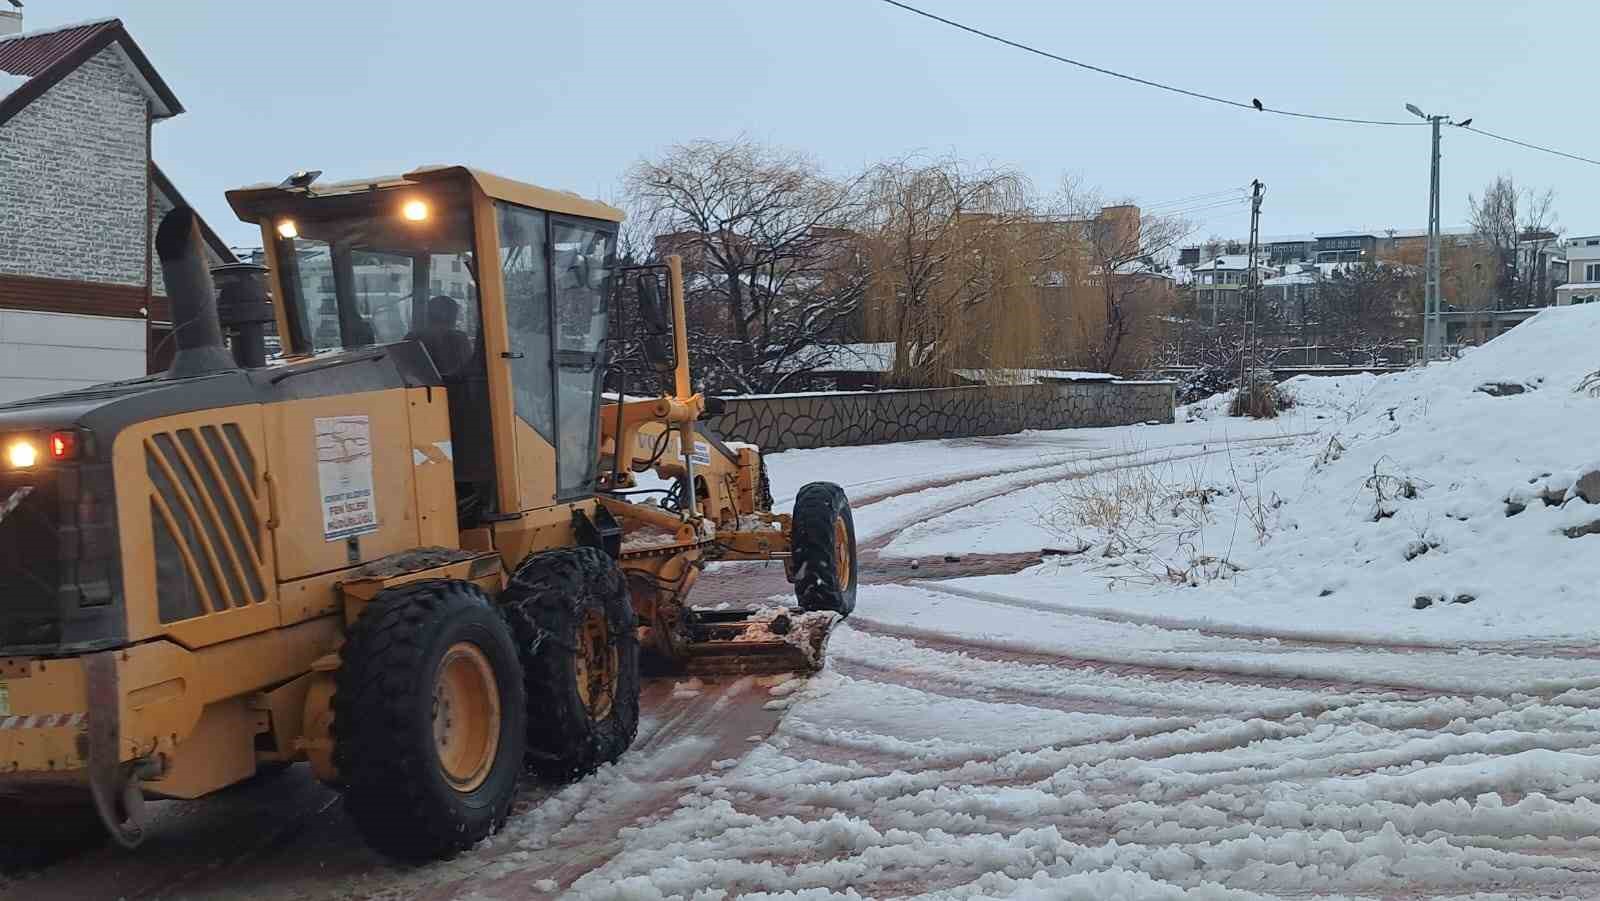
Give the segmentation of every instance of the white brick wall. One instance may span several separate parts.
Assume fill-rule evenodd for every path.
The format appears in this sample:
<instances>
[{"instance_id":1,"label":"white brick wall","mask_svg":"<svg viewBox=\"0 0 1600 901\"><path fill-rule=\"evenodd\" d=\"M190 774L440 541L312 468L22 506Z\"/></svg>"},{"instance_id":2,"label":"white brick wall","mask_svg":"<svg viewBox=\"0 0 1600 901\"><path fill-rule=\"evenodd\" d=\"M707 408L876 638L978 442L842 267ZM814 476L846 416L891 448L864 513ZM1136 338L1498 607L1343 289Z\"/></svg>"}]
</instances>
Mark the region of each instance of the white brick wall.
<instances>
[{"instance_id":1,"label":"white brick wall","mask_svg":"<svg viewBox=\"0 0 1600 901\"><path fill-rule=\"evenodd\" d=\"M139 320L0 309L0 403L43 394L74 389L104 382L140 377L145 372L145 322Z\"/></svg>"},{"instance_id":2,"label":"white brick wall","mask_svg":"<svg viewBox=\"0 0 1600 901\"><path fill-rule=\"evenodd\" d=\"M174 208L173 200L160 191L152 183L150 228L152 235L159 226L162 217ZM152 255L151 283L152 293L161 297L166 297L163 274L159 259ZM223 264L224 260L213 248L210 244L206 242L204 249L208 267L215 267Z\"/></svg>"},{"instance_id":3,"label":"white brick wall","mask_svg":"<svg viewBox=\"0 0 1600 901\"><path fill-rule=\"evenodd\" d=\"M152 231L152 236L162 217L173 208L173 203L162 193L152 187L150 201L150 222L149 227ZM166 297L164 278L159 259L155 255L152 247L151 266L151 285L152 293L158 296Z\"/></svg>"},{"instance_id":4,"label":"white brick wall","mask_svg":"<svg viewBox=\"0 0 1600 901\"><path fill-rule=\"evenodd\" d=\"M148 207L147 178L148 100L118 59L115 49L107 47L0 126L0 273L133 285L145 284Z\"/></svg>"}]
</instances>

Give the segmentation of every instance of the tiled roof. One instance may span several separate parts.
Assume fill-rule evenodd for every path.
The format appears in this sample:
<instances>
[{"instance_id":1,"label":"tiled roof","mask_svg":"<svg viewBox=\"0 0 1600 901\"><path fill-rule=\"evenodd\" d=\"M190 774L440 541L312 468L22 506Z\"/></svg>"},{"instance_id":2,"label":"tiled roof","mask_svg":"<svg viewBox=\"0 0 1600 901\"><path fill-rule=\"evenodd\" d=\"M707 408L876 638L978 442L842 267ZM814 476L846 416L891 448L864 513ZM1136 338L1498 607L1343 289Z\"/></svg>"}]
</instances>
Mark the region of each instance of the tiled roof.
<instances>
[{"instance_id":1,"label":"tiled roof","mask_svg":"<svg viewBox=\"0 0 1600 901\"><path fill-rule=\"evenodd\" d=\"M119 19L112 18L42 30L27 32L0 38L0 72L29 77L27 81L0 99L0 123L5 122L66 75L107 47L114 45L151 100L155 119L166 118L182 113L183 107L127 32Z\"/></svg>"}]
</instances>

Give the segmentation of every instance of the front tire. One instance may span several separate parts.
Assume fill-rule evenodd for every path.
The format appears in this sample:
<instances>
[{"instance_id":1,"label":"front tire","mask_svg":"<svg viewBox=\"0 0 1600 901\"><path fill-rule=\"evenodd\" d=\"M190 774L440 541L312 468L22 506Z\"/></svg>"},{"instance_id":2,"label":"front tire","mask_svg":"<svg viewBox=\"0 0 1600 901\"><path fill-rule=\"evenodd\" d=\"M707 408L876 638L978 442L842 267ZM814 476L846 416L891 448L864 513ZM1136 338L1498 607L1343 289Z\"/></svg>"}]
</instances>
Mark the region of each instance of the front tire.
<instances>
[{"instance_id":1,"label":"front tire","mask_svg":"<svg viewBox=\"0 0 1600 901\"><path fill-rule=\"evenodd\" d=\"M530 555L518 568L502 597L525 674L525 691L529 707L527 764L542 779L558 782L573 781L618 758L629 748L637 732L639 711L639 649L635 614L621 569L606 553L594 547L555 549Z\"/></svg>"},{"instance_id":2,"label":"front tire","mask_svg":"<svg viewBox=\"0 0 1600 901\"><path fill-rule=\"evenodd\" d=\"M526 715L522 672L507 624L478 587L463 582L424 581L386 590L369 603L352 629L343 651L334 700L334 759L343 782L345 808L370 845L384 854L411 862L447 858L479 842L505 821L516 792L525 747Z\"/></svg>"},{"instance_id":3,"label":"front tire","mask_svg":"<svg viewBox=\"0 0 1600 901\"><path fill-rule=\"evenodd\" d=\"M800 491L793 506L791 544L793 577L797 599L802 609L808 611L832 611L846 617L855 609L858 571L856 539L852 513L845 491L835 483L818 482L807 484Z\"/></svg>"}]
</instances>

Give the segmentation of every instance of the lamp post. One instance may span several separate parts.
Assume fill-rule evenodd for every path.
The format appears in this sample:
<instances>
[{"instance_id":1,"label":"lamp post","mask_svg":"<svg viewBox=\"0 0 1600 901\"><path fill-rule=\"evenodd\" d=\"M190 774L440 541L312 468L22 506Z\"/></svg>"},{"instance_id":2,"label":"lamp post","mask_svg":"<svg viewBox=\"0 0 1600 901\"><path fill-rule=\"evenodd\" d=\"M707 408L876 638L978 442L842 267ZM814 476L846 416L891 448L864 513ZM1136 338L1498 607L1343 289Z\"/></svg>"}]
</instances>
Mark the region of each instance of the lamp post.
<instances>
[{"instance_id":1,"label":"lamp post","mask_svg":"<svg viewBox=\"0 0 1600 901\"><path fill-rule=\"evenodd\" d=\"M1428 115L1413 104L1407 103L1404 109L1430 123L1432 136L1431 151L1431 167L1425 293L1423 348L1424 362L1439 358L1444 338L1440 316L1440 127L1443 122L1452 121L1448 115Z\"/></svg>"}]
</instances>

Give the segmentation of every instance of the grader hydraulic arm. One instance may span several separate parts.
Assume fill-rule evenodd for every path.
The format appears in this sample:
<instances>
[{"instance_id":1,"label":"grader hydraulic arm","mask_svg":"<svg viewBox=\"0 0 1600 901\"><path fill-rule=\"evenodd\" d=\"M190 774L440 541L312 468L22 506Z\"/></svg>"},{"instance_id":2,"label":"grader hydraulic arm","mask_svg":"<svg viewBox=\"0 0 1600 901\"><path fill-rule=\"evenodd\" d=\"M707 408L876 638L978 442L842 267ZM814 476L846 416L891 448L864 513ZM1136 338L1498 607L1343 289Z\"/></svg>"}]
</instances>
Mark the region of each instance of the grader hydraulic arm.
<instances>
[{"instance_id":1,"label":"grader hydraulic arm","mask_svg":"<svg viewBox=\"0 0 1600 901\"><path fill-rule=\"evenodd\" d=\"M644 355L658 373L671 375L671 392L647 400L629 399L625 389L601 413L603 467L601 503L622 526L620 561L632 591L650 667L661 672L808 672L821 668L828 635L838 618L849 613L854 601L855 554L853 524L842 491L831 485L808 486L801 494L825 498L828 516L823 526L814 512L798 536L795 516L775 513L760 452L753 445L729 443L698 425L710 403L691 388L681 258L670 255L662 266L634 270ZM770 604L742 610L692 608L686 598L709 562L764 561L781 563L801 602L800 612ZM641 488L639 476L645 475L664 488ZM668 302L662 303L658 285L664 275ZM663 495L653 502L638 501L652 491Z\"/></svg>"}]
</instances>

